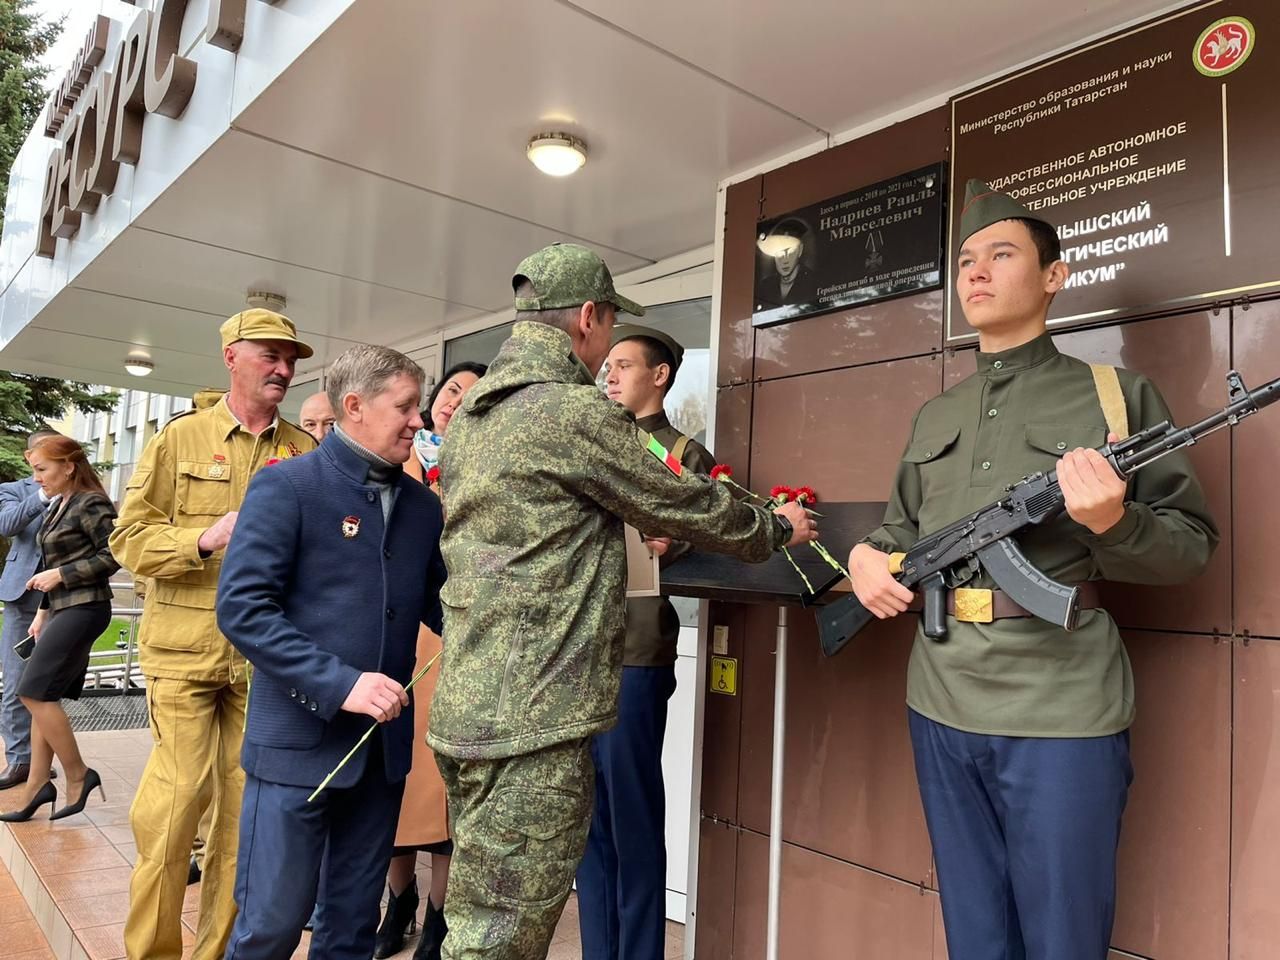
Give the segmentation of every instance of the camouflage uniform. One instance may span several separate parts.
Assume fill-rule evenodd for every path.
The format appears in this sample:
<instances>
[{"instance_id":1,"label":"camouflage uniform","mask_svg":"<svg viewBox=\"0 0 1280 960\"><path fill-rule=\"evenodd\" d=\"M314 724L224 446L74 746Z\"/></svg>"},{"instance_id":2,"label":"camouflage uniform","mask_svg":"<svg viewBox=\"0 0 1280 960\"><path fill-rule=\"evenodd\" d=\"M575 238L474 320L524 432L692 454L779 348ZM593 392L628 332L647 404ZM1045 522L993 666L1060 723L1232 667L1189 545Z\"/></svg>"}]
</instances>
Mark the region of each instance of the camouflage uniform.
<instances>
[{"instance_id":1,"label":"camouflage uniform","mask_svg":"<svg viewBox=\"0 0 1280 960\"><path fill-rule=\"evenodd\" d=\"M587 739L615 722L625 619L625 555L623 523L756 562L789 539L788 526L763 509L737 502L721 484L683 470L678 476L645 449L631 414L603 395L559 328L519 321L486 376L472 389L452 423L440 464L447 519L441 548L451 574L441 594L445 618L444 663L432 706L429 739L448 790L455 848L446 908L450 928L442 956L451 960L544 958L584 848L595 784ZM518 311L558 309L593 301L637 313L642 309L616 294L604 263L582 247L557 244L522 262L516 280L530 279L540 296L515 302Z\"/></svg>"}]
</instances>

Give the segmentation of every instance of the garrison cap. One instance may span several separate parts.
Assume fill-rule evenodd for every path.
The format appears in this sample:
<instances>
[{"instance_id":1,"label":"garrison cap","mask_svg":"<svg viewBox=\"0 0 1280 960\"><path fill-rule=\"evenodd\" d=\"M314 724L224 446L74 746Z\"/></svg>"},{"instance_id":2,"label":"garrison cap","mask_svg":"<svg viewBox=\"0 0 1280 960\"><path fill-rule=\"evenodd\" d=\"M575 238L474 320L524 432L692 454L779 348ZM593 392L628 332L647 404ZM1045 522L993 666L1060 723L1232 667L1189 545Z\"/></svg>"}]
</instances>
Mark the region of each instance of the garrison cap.
<instances>
[{"instance_id":1,"label":"garrison cap","mask_svg":"<svg viewBox=\"0 0 1280 960\"><path fill-rule=\"evenodd\" d=\"M612 346L627 340L638 339L649 339L655 341L665 347L673 359L674 364L671 374L673 380L683 360L684 348L673 338L663 332L650 327L632 324L619 324L614 327L612 335Z\"/></svg>"},{"instance_id":2,"label":"garrison cap","mask_svg":"<svg viewBox=\"0 0 1280 960\"><path fill-rule=\"evenodd\" d=\"M529 256L519 264L512 279L513 290L518 290L522 280L529 280L537 295L530 297L516 297L514 305L517 311L540 311L577 307L587 302L613 304L616 309L638 317L646 313L643 307L617 293L608 267L598 255L584 246L571 243L554 243Z\"/></svg>"},{"instance_id":3,"label":"garrison cap","mask_svg":"<svg viewBox=\"0 0 1280 960\"><path fill-rule=\"evenodd\" d=\"M267 309L255 308L237 313L222 324L220 331L223 348L241 340L272 340L292 342L297 345L297 355L300 360L314 356L313 348L298 338L295 325L285 316Z\"/></svg>"},{"instance_id":4,"label":"garrison cap","mask_svg":"<svg viewBox=\"0 0 1280 960\"><path fill-rule=\"evenodd\" d=\"M976 179L969 179L966 188L965 201L960 220L959 242L963 243L975 233L998 222L1011 219L1021 219L1039 221L1053 228L1044 218L1035 214L1006 194L992 189L987 183Z\"/></svg>"}]
</instances>

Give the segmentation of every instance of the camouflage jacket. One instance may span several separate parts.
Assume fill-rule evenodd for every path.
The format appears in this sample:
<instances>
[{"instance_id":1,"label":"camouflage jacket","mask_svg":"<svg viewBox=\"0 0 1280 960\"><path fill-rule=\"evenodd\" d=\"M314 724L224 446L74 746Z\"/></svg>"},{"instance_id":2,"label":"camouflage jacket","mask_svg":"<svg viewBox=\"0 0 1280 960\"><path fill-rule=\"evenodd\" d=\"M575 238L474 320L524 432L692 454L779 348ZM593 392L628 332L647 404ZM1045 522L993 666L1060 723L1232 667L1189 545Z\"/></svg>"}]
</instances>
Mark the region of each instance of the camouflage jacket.
<instances>
[{"instance_id":1,"label":"camouflage jacket","mask_svg":"<svg viewBox=\"0 0 1280 960\"><path fill-rule=\"evenodd\" d=\"M544 324L521 322L453 419L439 461L446 519L441 548L450 574L441 594L444 611L444 664L432 705L428 742L437 753L460 758L500 758L526 753L605 730L615 721L625 621L624 521L651 534L670 535L700 548L761 562L785 541L784 527L766 510L738 502L727 487L686 470L678 477L644 447L632 415L604 395L571 349L567 334Z\"/></svg>"}]
</instances>

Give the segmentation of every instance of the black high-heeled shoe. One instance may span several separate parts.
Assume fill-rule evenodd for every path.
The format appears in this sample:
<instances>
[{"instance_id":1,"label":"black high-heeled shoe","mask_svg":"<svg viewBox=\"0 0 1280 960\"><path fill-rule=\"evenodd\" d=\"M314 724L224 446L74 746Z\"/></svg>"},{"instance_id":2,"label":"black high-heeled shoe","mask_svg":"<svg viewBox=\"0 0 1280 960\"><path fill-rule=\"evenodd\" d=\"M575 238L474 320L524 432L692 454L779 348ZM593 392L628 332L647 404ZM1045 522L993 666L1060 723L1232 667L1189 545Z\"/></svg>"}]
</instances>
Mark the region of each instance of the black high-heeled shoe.
<instances>
[{"instance_id":1,"label":"black high-heeled shoe","mask_svg":"<svg viewBox=\"0 0 1280 960\"><path fill-rule=\"evenodd\" d=\"M29 821L40 807L47 803L52 807L57 801L57 790L51 782L46 782L24 808L0 815L0 821L7 822L22 822Z\"/></svg>"},{"instance_id":2,"label":"black high-heeled shoe","mask_svg":"<svg viewBox=\"0 0 1280 960\"><path fill-rule=\"evenodd\" d=\"M105 794L100 776L97 771L92 768L87 768L82 789L79 798L73 803L67 805L51 814L50 820L62 819L82 812L87 802L89 795L94 788L98 788L101 798L105 803Z\"/></svg>"},{"instance_id":3,"label":"black high-heeled shoe","mask_svg":"<svg viewBox=\"0 0 1280 960\"><path fill-rule=\"evenodd\" d=\"M416 911L420 901L420 897L415 876L406 888L397 896L388 884L388 902L386 912L376 935L374 957L379 959L392 957L403 948L406 934L413 932L416 924Z\"/></svg>"}]
</instances>

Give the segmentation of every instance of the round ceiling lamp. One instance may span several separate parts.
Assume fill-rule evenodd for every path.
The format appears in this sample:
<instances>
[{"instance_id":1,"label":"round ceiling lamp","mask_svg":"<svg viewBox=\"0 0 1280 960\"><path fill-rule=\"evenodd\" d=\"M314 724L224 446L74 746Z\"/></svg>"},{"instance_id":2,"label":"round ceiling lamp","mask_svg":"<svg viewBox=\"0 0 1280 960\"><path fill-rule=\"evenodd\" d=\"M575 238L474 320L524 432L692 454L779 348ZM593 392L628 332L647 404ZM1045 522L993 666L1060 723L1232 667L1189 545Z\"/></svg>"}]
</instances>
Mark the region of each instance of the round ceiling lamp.
<instances>
[{"instance_id":1,"label":"round ceiling lamp","mask_svg":"<svg viewBox=\"0 0 1280 960\"><path fill-rule=\"evenodd\" d=\"M536 136L530 140L526 152L529 160L543 173L555 177L563 177L573 174L585 164L587 157L586 146L584 142L566 133L544 133Z\"/></svg>"},{"instance_id":2,"label":"round ceiling lamp","mask_svg":"<svg viewBox=\"0 0 1280 960\"><path fill-rule=\"evenodd\" d=\"M146 377L154 370L154 364L147 355L135 353L130 355L125 359L124 364L125 370L131 375L138 377Z\"/></svg>"}]
</instances>

